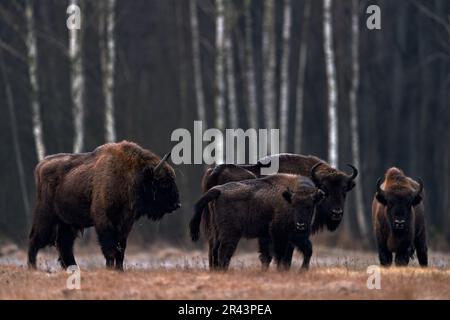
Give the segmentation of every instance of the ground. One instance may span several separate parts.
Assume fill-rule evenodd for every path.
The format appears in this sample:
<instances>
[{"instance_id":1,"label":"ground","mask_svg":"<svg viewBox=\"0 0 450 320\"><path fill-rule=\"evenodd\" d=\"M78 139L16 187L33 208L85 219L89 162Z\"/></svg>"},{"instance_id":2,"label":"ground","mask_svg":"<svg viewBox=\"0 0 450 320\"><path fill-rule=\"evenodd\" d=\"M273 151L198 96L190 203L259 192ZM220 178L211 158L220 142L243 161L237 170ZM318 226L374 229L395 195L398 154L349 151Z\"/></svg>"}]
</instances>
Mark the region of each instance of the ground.
<instances>
[{"instance_id":1,"label":"ground","mask_svg":"<svg viewBox=\"0 0 450 320\"><path fill-rule=\"evenodd\" d=\"M30 271L25 266L26 256L23 251L10 249L0 252L0 299L450 299L450 255L431 252L430 257L430 268L419 268L416 260L407 268L390 268L381 270L381 289L368 290L367 285L368 276L367 265L377 265L376 253L372 252L364 252L316 247L314 253L310 270L306 272L300 272L299 268L301 256L296 253L291 272L277 272L273 266L268 272L261 272L256 252L239 252L233 258L231 270L227 272L208 272L207 267L207 258L206 251L192 251L169 248L160 249L152 248L146 249L130 248L126 258L126 271L122 273L103 269L103 257L98 253L81 249L76 255L81 269L81 290L68 290L66 286L68 274L57 266L54 249L45 250L39 257L39 266L37 271Z\"/></svg>"}]
</instances>

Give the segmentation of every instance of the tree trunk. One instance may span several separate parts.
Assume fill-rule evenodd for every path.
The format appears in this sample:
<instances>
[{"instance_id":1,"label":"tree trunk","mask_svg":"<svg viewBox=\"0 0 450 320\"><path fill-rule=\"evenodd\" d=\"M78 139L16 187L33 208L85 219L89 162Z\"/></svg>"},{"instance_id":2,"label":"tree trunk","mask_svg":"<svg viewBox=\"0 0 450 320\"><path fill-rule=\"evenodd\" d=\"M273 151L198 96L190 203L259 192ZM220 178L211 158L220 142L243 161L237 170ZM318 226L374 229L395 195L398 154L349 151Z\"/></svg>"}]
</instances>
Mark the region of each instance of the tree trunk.
<instances>
[{"instance_id":1,"label":"tree trunk","mask_svg":"<svg viewBox=\"0 0 450 320\"><path fill-rule=\"evenodd\" d=\"M190 0L190 21L192 37L192 51L194 75L194 81L196 98L197 112L198 120L202 121L204 129L207 127L206 119L205 102L201 67L200 42L199 29L197 11L197 0Z\"/></svg>"},{"instance_id":2,"label":"tree trunk","mask_svg":"<svg viewBox=\"0 0 450 320\"><path fill-rule=\"evenodd\" d=\"M216 53L215 72L216 82L215 105L215 109L216 113L215 118L215 125L218 130L225 130L225 94L224 71L225 49L225 15L224 0L216 0ZM223 161L224 149L223 141L218 141L218 146L216 150L216 158Z\"/></svg>"},{"instance_id":3,"label":"tree trunk","mask_svg":"<svg viewBox=\"0 0 450 320\"><path fill-rule=\"evenodd\" d=\"M297 86L297 98L296 96L297 104L296 110L295 129L295 134L294 138L295 144L294 149L296 153L301 153L302 145L302 134L303 120L304 98L304 91L305 73L307 57L308 49L309 22L310 18L311 4L311 0L305 0L303 16L303 21L301 35L301 39L299 59L298 83Z\"/></svg>"},{"instance_id":4,"label":"tree trunk","mask_svg":"<svg viewBox=\"0 0 450 320\"><path fill-rule=\"evenodd\" d=\"M332 0L324 0L323 15L324 43L324 48L326 67L328 94L328 160L331 166L336 167L338 166L338 125L337 102L337 95L336 70L333 46L332 7Z\"/></svg>"},{"instance_id":5,"label":"tree trunk","mask_svg":"<svg viewBox=\"0 0 450 320\"><path fill-rule=\"evenodd\" d=\"M84 138L84 85L83 66L81 44L82 46L81 30L73 29L69 29L69 51L71 74L71 94L73 106L74 130L74 135L73 152L78 153L83 150ZM71 0L71 5L78 5L78 0Z\"/></svg>"},{"instance_id":6,"label":"tree trunk","mask_svg":"<svg viewBox=\"0 0 450 320\"><path fill-rule=\"evenodd\" d=\"M264 111L266 123L266 128L270 129L275 127L275 74L276 63L275 46L275 23L274 0L265 0L263 31L263 48L264 70L263 89L264 87Z\"/></svg>"},{"instance_id":7,"label":"tree trunk","mask_svg":"<svg viewBox=\"0 0 450 320\"><path fill-rule=\"evenodd\" d=\"M43 159L46 153L44 140L43 137L43 128L41 116L41 111L39 99L39 90L37 60L37 46L34 22L34 12L33 8L34 0L28 0L26 4L27 35L26 40L28 59L28 66L29 78L31 90L30 94L32 115L33 133L35 144L37 157L39 161Z\"/></svg>"},{"instance_id":8,"label":"tree trunk","mask_svg":"<svg viewBox=\"0 0 450 320\"><path fill-rule=\"evenodd\" d=\"M251 5L251 0L246 1L245 27L246 57L246 79L247 83L248 105L249 126L252 128L257 128L257 103L256 90L255 67L254 63L253 40L253 33Z\"/></svg>"},{"instance_id":9,"label":"tree trunk","mask_svg":"<svg viewBox=\"0 0 450 320\"><path fill-rule=\"evenodd\" d=\"M290 45L291 14L291 0L285 0L284 3L283 26L283 47L281 65L280 109L280 125L281 141L280 150L283 152L287 151L287 146L289 130L289 125L288 121L289 113L289 67Z\"/></svg>"},{"instance_id":10,"label":"tree trunk","mask_svg":"<svg viewBox=\"0 0 450 320\"><path fill-rule=\"evenodd\" d=\"M351 44L352 60L352 76L351 87L349 96L350 104L351 132L351 143L353 160L354 164L357 168L361 169L360 152L359 124L358 115L358 102L357 98L360 80L359 75L360 70L359 59L359 0L352 0L352 40ZM364 204L362 188L362 184L363 184L361 176L360 176L355 188L356 214L357 221L360 233L362 239L367 239L367 225L364 212Z\"/></svg>"},{"instance_id":11,"label":"tree trunk","mask_svg":"<svg viewBox=\"0 0 450 320\"><path fill-rule=\"evenodd\" d=\"M112 142L116 141L116 136L114 110L114 84L115 62L115 40L114 36L115 20L115 0L104 0L101 6L100 19L100 54L101 60L103 93L105 102L105 138L106 142Z\"/></svg>"},{"instance_id":12,"label":"tree trunk","mask_svg":"<svg viewBox=\"0 0 450 320\"><path fill-rule=\"evenodd\" d=\"M31 215L26 184L26 181L20 143L18 132L14 101L8 77L6 73L3 57L3 54L0 50L0 60L2 76L5 89L6 97L10 120L14 151L19 178L19 183L21 191L23 206L25 211L26 223L26 227L28 230L31 220Z\"/></svg>"},{"instance_id":13,"label":"tree trunk","mask_svg":"<svg viewBox=\"0 0 450 320\"><path fill-rule=\"evenodd\" d=\"M233 51L232 30L232 19L231 8L227 9L227 19L226 23L227 27L227 32L225 42L226 64L227 75L226 73L228 92L228 106L230 125L231 128L238 128L238 114L236 102L236 93L235 70ZM228 1L228 5L231 7L232 3Z\"/></svg>"}]
</instances>

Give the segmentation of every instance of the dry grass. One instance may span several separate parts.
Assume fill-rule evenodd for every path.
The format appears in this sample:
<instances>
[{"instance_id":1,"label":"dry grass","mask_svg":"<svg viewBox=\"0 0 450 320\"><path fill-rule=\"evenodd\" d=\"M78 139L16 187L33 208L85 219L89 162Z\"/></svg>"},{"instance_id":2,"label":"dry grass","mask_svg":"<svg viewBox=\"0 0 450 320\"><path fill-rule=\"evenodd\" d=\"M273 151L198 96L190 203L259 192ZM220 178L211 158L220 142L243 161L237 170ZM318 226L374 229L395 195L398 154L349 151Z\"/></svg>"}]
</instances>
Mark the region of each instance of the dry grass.
<instances>
[{"instance_id":1,"label":"dry grass","mask_svg":"<svg viewBox=\"0 0 450 320\"><path fill-rule=\"evenodd\" d=\"M272 270L268 272L260 272L256 254L241 253L235 256L230 272L210 272L206 270L206 256L204 252L185 252L175 249L161 250L157 252L131 253L127 260L127 271L123 273L105 270L102 266L103 262L99 254L78 254L81 267L81 290L66 290L67 273L56 267L54 253L50 252L44 253L40 259L39 271L29 271L23 265L25 261L23 251L7 258L0 258L0 299L450 299L450 277L449 258L445 255L432 255L432 265L437 266L425 269L416 267L383 269L381 277L381 290L369 290L366 285L367 279L366 266L376 262L375 254L318 248L315 253L310 272L298 272L299 258L295 257L293 270L282 273Z\"/></svg>"}]
</instances>

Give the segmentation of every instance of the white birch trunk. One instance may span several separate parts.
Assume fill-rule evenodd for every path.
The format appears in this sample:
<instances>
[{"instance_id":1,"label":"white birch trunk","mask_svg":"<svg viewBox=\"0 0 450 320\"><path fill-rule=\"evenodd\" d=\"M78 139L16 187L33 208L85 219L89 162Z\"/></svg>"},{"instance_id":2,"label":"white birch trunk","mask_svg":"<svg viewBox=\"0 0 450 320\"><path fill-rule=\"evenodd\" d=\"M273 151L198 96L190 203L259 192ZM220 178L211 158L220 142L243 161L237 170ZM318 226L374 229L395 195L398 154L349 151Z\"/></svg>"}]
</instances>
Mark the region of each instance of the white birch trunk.
<instances>
[{"instance_id":1,"label":"white birch trunk","mask_svg":"<svg viewBox=\"0 0 450 320\"><path fill-rule=\"evenodd\" d=\"M220 130L225 130L225 81L224 77L225 51L225 17L224 0L216 0L216 54L215 71L216 83L215 106L216 113L215 120L215 127ZM219 141L218 146L216 149L216 158L223 161L224 153L224 148L223 141Z\"/></svg>"},{"instance_id":2,"label":"white birch trunk","mask_svg":"<svg viewBox=\"0 0 450 320\"><path fill-rule=\"evenodd\" d=\"M324 48L327 80L328 102L328 160L331 166L336 167L338 166L338 131L337 98L336 70L333 46L332 21L332 0L324 0L323 15L324 43Z\"/></svg>"},{"instance_id":3,"label":"white birch trunk","mask_svg":"<svg viewBox=\"0 0 450 320\"><path fill-rule=\"evenodd\" d=\"M290 45L291 14L291 0L284 0L283 29L283 51L281 63L281 79L280 102L280 121L281 143L280 148L281 152L286 152L287 147L289 128L288 118L289 114L289 67Z\"/></svg>"},{"instance_id":4,"label":"white birch trunk","mask_svg":"<svg viewBox=\"0 0 450 320\"><path fill-rule=\"evenodd\" d=\"M230 124L230 128L238 128L239 125L238 120L238 114L236 100L235 69L233 51L232 32L231 28L230 13L227 16L227 33L225 42L226 58L226 68L227 72L226 79L227 77L228 94L228 105Z\"/></svg>"},{"instance_id":5,"label":"white birch trunk","mask_svg":"<svg viewBox=\"0 0 450 320\"><path fill-rule=\"evenodd\" d=\"M307 57L308 48L309 25L311 6L311 0L305 0L303 17L303 21L301 35L301 39L299 59L298 83L297 86L297 98L296 96L297 103L295 125L295 145L294 149L296 153L301 153L302 145L301 146L302 140L303 116L304 104L304 93L305 73Z\"/></svg>"},{"instance_id":6,"label":"white birch trunk","mask_svg":"<svg viewBox=\"0 0 450 320\"><path fill-rule=\"evenodd\" d=\"M17 122L13 97L10 84L6 72L3 59L3 56L0 56L0 60L2 76L5 89L6 97L10 120L14 151L19 178L19 183L21 191L23 205L24 207L27 225L28 230L31 220L31 215L28 196L26 185L25 175L20 144L18 133Z\"/></svg>"},{"instance_id":7,"label":"white birch trunk","mask_svg":"<svg viewBox=\"0 0 450 320\"><path fill-rule=\"evenodd\" d=\"M263 89L264 87L264 111L266 126L267 130L275 127L275 79L274 81L276 64L275 47L275 35L274 0L265 0L263 30L263 48L264 70Z\"/></svg>"},{"instance_id":8,"label":"white birch trunk","mask_svg":"<svg viewBox=\"0 0 450 320\"><path fill-rule=\"evenodd\" d=\"M73 106L74 130L74 135L73 152L78 153L83 150L84 136L84 82L82 57L81 42L81 29L69 29L69 53L71 68L71 94ZM70 3L75 5L79 5L77 0L71 0Z\"/></svg>"},{"instance_id":9,"label":"white birch trunk","mask_svg":"<svg viewBox=\"0 0 450 320\"><path fill-rule=\"evenodd\" d=\"M33 135L35 143L37 157L39 161L43 159L46 153L45 149L45 145L43 137L43 127L41 117L41 111L39 99L39 87L37 71L37 45L34 24L33 0L28 0L26 4L26 10L27 30L26 43L28 59L28 68L31 90L30 94L31 100Z\"/></svg>"},{"instance_id":10,"label":"white birch trunk","mask_svg":"<svg viewBox=\"0 0 450 320\"><path fill-rule=\"evenodd\" d=\"M200 41L198 21L197 10L197 0L190 0L190 21L192 37L192 50L194 75L195 95L196 93L197 112L198 120L202 121L205 128L207 127L206 121L205 102L203 84L201 68L200 45Z\"/></svg>"},{"instance_id":11,"label":"white birch trunk","mask_svg":"<svg viewBox=\"0 0 450 320\"><path fill-rule=\"evenodd\" d=\"M248 109L249 113L248 115L250 128L258 128L257 117L257 104L256 89L255 68L254 64L253 37L253 32L251 10L251 1L247 1L247 5L245 18L245 22L246 46L246 68L247 66L246 75L247 86L248 102Z\"/></svg>"},{"instance_id":12,"label":"white birch trunk","mask_svg":"<svg viewBox=\"0 0 450 320\"><path fill-rule=\"evenodd\" d=\"M115 0L104 0L104 6L101 6L100 19L100 57L102 72L102 77L103 93L105 101L105 138L106 142L112 142L116 141L116 136L114 110L114 84L115 62L115 40L114 36L115 22Z\"/></svg>"},{"instance_id":13,"label":"white birch trunk","mask_svg":"<svg viewBox=\"0 0 450 320\"><path fill-rule=\"evenodd\" d=\"M352 45L351 49L352 55L352 81L350 93L350 108L352 144L352 152L354 165L358 168L361 168L360 153L359 125L358 118L358 102L357 97L360 80L359 74L360 70L359 59L359 0L352 0ZM367 225L364 213L362 186L361 176L355 188L356 216L358 225L362 238L366 240L367 232Z\"/></svg>"}]
</instances>

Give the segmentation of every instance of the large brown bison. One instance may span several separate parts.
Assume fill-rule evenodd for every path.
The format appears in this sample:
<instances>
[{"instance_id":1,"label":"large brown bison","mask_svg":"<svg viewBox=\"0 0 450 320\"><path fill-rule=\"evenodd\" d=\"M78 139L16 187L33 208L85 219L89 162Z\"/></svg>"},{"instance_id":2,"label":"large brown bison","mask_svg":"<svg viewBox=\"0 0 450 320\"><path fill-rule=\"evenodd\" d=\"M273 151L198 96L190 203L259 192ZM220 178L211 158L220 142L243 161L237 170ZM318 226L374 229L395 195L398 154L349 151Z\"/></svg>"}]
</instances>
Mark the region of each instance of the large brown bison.
<instances>
[{"instance_id":1,"label":"large brown bison","mask_svg":"<svg viewBox=\"0 0 450 320\"><path fill-rule=\"evenodd\" d=\"M317 188L310 179L296 175L284 174L277 174L268 177L228 183L214 187L205 193L195 206L196 215L201 215L205 208L210 204L210 209L206 213L209 217L211 237L209 242L212 262L211 269L227 269L231 258L241 237L264 239L267 246L261 247L263 256L268 256L270 250L269 245L273 243L273 249L278 267L282 269L290 266L292 254L286 256L286 251L290 244L297 247L304 255L303 268L308 268L312 250L312 245L309 239L311 222L313 217L315 205L323 199L325 193ZM199 229L197 224L190 223L191 236L194 241L199 238ZM270 261L266 261L266 265L269 265Z\"/></svg>"},{"instance_id":2,"label":"large brown bison","mask_svg":"<svg viewBox=\"0 0 450 320\"><path fill-rule=\"evenodd\" d=\"M32 226L29 238L28 264L35 269L38 250L48 245L56 245L61 265L65 267L76 264L73 254L73 245L77 234L85 228L94 226L96 231L101 248L106 260L106 266L122 270L127 238L134 221L143 216L156 220L180 207L178 190L175 181L175 173L171 166L166 163L169 153L163 159L133 143L125 141L118 143L111 143L100 146L91 152L79 154L58 154L47 157L38 164L35 170L37 193Z\"/></svg>"},{"instance_id":3,"label":"large brown bison","mask_svg":"<svg viewBox=\"0 0 450 320\"><path fill-rule=\"evenodd\" d=\"M406 176L403 171L397 168L390 168L385 175L384 182L380 178L377 183L377 190L373 200L372 209L372 213L373 225L377 240L380 264L384 266L392 265L393 253L395 253L395 264L400 266L407 265L416 250L419 263L422 267L428 265L425 221L423 199L423 182L419 179L416 181Z\"/></svg>"}]
</instances>

